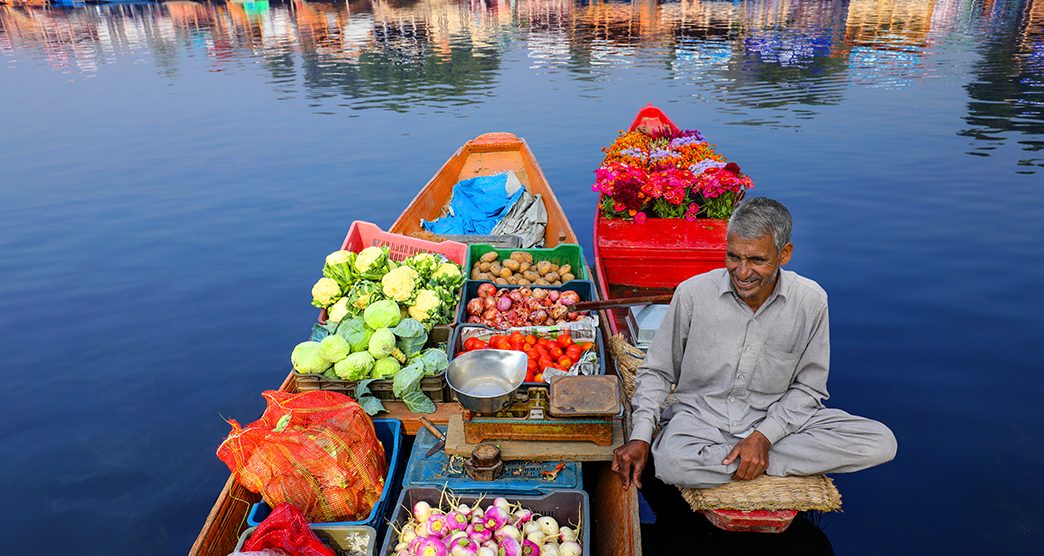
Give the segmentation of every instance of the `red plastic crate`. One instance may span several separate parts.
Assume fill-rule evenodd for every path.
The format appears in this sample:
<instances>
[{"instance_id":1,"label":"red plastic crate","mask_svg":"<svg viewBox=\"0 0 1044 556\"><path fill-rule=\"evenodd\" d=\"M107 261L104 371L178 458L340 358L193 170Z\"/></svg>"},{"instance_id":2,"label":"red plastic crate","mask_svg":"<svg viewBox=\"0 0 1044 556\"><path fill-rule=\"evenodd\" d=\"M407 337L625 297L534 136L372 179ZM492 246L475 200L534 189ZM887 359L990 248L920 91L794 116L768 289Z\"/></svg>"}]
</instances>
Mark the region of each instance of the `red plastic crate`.
<instances>
[{"instance_id":1,"label":"red plastic crate","mask_svg":"<svg viewBox=\"0 0 1044 556\"><path fill-rule=\"evenodd\" d=\"M391 260L401 261L419 252L429 252L443 254L448 260L463 266L466 261L468 245L454 241L434 242L383 231L377 225L367 222L358 220L353 222L340 249L354 252L358 252L370 246L389 246Z\"/></svg>"},{"instance_id":2,"label":"red plastic crate","mask_svg":"<svg viewBox=\"0 0 1044 556\"><path fill-rule=\"evenodd\" d=\"M643 225L620 219L607 219L596 213L595 232L597 256L608 284L652 288L673 288L689 277L725 266L727 221L715 219L698 219L691 222L684 219L666 219L650 218Z\"/></svg>"}]
</instances>

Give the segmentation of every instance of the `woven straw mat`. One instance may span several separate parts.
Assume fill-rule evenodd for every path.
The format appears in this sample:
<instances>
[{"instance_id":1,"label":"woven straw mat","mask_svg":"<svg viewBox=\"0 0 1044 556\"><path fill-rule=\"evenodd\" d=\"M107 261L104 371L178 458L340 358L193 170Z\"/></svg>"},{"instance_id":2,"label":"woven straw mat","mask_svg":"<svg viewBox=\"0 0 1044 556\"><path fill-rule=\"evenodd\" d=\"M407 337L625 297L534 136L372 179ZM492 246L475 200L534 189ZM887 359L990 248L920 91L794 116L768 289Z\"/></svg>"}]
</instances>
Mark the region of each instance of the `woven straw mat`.
<instances>
[{"instance_id":1,"label":"woven straw mat","mask_svg":"<svg viewBox=\"0 0 1044 556\"><path fill-rule=\"evenodd\" d=\"M813 510L824 511L839 511L841 507L841 496L830 478L822 476L796 477L772 477L764 475L752 481L739 481L708 489L680 489L683 497L694 511L717 509L728 509L749 511L758 509L771 510L791 509L801 511ZM628 400L632 398L635 386L635 375L644 358L644 353L627 342L620 333L610 338L609 343L610 352L616 362L617 373L623 382L624 393ZM675 402L672 394L665 403L665 406Z\"/></svg>"}]
</instances>

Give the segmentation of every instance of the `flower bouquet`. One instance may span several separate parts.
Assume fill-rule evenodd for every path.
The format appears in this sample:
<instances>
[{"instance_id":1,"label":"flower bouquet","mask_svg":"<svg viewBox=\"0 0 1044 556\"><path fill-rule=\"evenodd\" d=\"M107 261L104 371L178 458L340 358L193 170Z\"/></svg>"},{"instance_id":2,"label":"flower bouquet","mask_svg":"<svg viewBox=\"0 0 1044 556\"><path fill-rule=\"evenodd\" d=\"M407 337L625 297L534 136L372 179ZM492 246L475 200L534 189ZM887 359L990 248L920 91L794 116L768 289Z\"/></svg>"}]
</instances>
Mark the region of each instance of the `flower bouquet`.
<instances>
[{"instance_id":1,"label":"flower bouquet","mask_svg":"<svg viewBox=\"0 0 1044 556\"><path fill-rule=\"evenodd\" d=\"M595 171L596 181L592 189L600 194L599 210L602 217L630 219L639 225L649 218L683 218L691 222L699 218L728 219L747 189L753 188L753 181L741 171L737 164L725 161L697 130L681 130L672 126L664 125L651 132L640 128L621 133L610 146L602 149L606 154L601 166Z\"/></svg>"}]
</instances>

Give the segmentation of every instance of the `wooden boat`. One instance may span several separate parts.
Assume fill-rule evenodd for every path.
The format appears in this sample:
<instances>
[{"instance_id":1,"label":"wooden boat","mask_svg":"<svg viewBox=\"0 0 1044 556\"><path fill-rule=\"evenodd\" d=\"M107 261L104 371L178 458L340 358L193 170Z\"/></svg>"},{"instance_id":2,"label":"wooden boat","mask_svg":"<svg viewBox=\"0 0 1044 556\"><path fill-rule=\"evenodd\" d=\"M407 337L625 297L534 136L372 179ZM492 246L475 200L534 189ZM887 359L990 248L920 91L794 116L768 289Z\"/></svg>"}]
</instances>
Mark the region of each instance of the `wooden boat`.
<instances>
[{"instance_id":1,"label":"wooden boat","mask_svg":"<svg viewBox=\"0 0 1044 556\"><path fill-rule=\"evenodd\" d=\"M488 133L471 140L457 150L413 200L391 227L390 232L409 235L420 231L420 218L430 219L436 218L450 197L453 184L463 179L509 170L513 170L530 193L542 195L549 217L545 238L546 247L552 247L560 243L577 243L577 238L535 158L524 140L510 133ZM591 502L592 554L629 556L641 554L637 490L632 486L626 490L621 487L608 462L584 463L585 486ZM245 517L251 505L260 500L259 495L249 492L230 477L215 503L189 553L193 556L225 556L233 550L240 534L246 528ZM400 402L384 402L389 411L385 416L402 419L406 433L413 434L421 427L417 414L410 413ZM447 424L451 416L462 412L458 403L437 403L437 412L426 416L435 423ZM296 391L292 371L279 388L286 391Z\"/></svg>"},{"instance_id":2,"label":"wooden boat","mask_svg":"<svg viewBox=\"0 0 1044 556\"><path fill-rule=\"evenodd\" d=\"M681 219L658 221L656 229L639 230L634 236L634 249L639 251L628 268L620 269L619 265L628 263L617 260L608 265L607 247L616 248L613 241L605 237L605 231L622 226L645 226L649 224L634 225L623 222L613 222L600 218L596 207L593 243L595 264L595 277L601 299L606 300L657 295L669 293L682 281L690 276L724 266L724 246L726 227L725 221L709 221L689 223ZM761 510L750 512L726 510L714 510L703 512L710 522L721 529L738 532L783 532L791 523L798 513L792 510L771 511ZM659 109L650 104L640 110L632 122L629 131L642 130L651 133L662 128L679 129L677 125ZM627 307L604 310L602 314L608 334L622 333L632 345L637 342L631 337L626 321ZM689 257L683 264L658 272L654 270L657 265L664 266L664 260L674 258L667 253L678 254L683 247L705 256ZM719 251L721 257L713 257Z\"/></svg>"}]
</instances>

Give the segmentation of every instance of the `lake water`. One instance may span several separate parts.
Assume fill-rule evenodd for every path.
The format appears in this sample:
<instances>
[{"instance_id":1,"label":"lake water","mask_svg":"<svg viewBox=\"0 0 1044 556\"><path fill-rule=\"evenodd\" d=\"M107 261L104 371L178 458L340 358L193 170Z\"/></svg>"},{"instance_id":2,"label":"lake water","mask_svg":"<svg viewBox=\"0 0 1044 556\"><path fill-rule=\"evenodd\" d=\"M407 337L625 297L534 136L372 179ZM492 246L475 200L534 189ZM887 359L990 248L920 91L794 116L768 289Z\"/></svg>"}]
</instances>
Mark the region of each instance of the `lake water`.
<instances>
[{"instance_id":1,"label":"lake water","mask_svg":"<svg viewBox=\"0 0 1044 556\"><path fill-rule=\"evenodd\" d=\"M26 553L180 554L189 548L229 473L213 452L228 430L224 417L250 422L264 406L258 392L278 386L288 370L288 354L314 321L309 292L326 254L338 247L352 219L388 225L444 160L463 142L485 131L512 131L527 139L587 249L596 199L590 188L601 151L649 100L685 127L699 129L756 181L755 193L782 199L796 216L793 269L818 281L830 293L833 348L830 405L882 420L895 429L900 445L897 460L877 469L836 477L846 511L822 518L822 532L838 554L1035 554L1044 540L1044 447L1044 378L1044 1L935 0L598 2L594 1L398 1L110 4L44 8L0 6L0 329L6 384L0 396L5 514L0 530L4 551Z\"/></svg>"}]
</instances>

